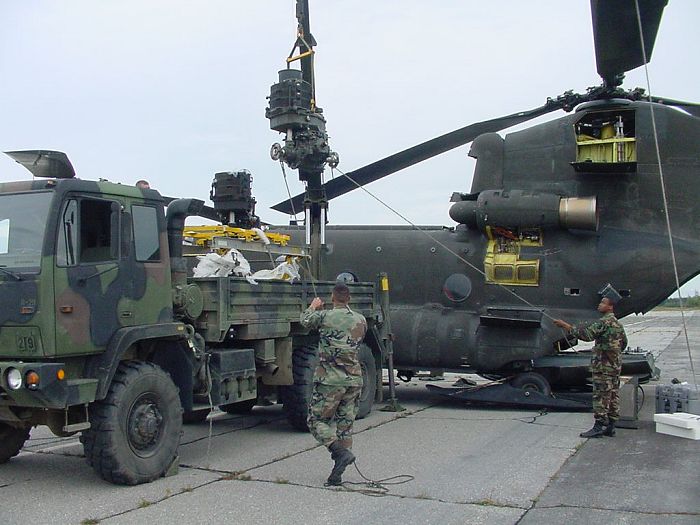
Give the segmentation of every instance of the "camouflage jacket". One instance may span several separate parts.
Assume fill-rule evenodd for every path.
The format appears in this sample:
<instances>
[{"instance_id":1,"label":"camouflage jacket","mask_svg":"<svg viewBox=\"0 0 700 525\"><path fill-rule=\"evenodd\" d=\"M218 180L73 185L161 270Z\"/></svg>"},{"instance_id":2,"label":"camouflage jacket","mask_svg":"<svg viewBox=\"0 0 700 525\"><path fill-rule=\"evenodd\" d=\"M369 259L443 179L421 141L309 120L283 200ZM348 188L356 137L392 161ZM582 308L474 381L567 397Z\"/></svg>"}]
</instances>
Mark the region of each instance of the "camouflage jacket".
<instances>
[{"instance_id":1,"label":"camouflage jacket","mask_svg":"<svg viewBox=\"0 0 700 525\"><path fill-rule=\"evenodd\" d=\"M358 357L358 349L365 335L367 328L365 317L346 306L342 306L329 310L323 310L315 311L310 307L301 314L300 323L308 329L319 329L320 336L319 347L319 362L314 375L314 382L338 386L359 386L363 384L361 368Z\"/></svg>"},{"instance_id":2,"label":"camouflage jacket","mask_svg":"<svg viewBox=\"0 0 700 525\"><path fill-rule=\"evenodd\" d=\"M615 317L613 313L606 313L602 318L587 325L573 327L572 334L584 341L595 341L591 366L593 373L605 375L619 375L621 370L621 352L627 347L627 339L625 331L622 325Z\"/></svg>"}]
</instances>

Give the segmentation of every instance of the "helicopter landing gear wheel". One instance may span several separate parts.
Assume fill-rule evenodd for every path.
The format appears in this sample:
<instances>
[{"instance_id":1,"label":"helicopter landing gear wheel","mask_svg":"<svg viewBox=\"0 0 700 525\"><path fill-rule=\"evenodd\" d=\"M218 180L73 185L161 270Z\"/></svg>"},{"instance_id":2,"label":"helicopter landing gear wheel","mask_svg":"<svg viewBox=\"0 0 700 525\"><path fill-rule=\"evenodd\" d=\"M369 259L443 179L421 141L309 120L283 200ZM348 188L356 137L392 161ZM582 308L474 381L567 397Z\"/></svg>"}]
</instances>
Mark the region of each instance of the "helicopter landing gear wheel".
<instances>
[{"instance_id":1,"label":"helicopter landing gear wheel","mask_svg":"<svg viewBox=\"0 0 700 525\"><path fill-rule=\"evenodd\" d=\"M549 382L540 374L533 372L526 372L517 375L510 381L510 385L515 388L519 388L528 392L537 392L545 396L550 396L552 392Z\"/></svg>"}]
</instances>

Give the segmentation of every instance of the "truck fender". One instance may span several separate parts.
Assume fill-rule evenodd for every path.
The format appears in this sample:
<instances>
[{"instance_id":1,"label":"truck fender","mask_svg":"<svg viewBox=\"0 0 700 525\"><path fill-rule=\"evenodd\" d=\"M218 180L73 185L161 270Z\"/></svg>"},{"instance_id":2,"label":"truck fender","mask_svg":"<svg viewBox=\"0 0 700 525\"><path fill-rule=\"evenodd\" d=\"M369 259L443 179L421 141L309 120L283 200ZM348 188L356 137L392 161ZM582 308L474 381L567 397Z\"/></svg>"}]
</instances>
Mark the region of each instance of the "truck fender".
<instances>
[{"instance_id":1,"label":"truck fender","mask_svg":"<svg viewBox=\"0 0 700 525\"><path fill-rule=\"evenodd\" d=\"M167 340L184 342L187 338L187 331L184 323L158 323L149 325L128 327L121 328L113 335L103 353L93 356L87 360L84 369L84 377L98 379L98 385L96 395L96 400L104 399L107 393L117 368L125 353L131 346L141 341ZM177 383L176 379L172 379Z\"/></svg>"}]
</instances>

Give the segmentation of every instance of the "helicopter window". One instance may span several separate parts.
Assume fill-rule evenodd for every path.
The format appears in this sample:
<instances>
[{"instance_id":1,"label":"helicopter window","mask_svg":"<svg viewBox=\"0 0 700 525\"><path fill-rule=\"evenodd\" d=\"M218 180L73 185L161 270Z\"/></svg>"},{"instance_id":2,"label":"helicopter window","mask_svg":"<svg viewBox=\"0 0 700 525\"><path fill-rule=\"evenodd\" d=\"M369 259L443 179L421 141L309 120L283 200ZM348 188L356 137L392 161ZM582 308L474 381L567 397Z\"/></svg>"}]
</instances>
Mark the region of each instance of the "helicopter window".
<instances>
[{"instance_id":1,"label":"helicopter window","mask_svg":"<svg viewBox=\"0 0 700 525\"><path fill-rule=\"evenodd\" d=\"M472 287L470 279L465 274L451 274L446 280L443 286L443 292L450 301L457 302L463 302L469 297Z\"/></svg>"},{"instance_id":2,"label":"helicopter window","mask_svg":"<svg viewBox=\"0 0 700 525\"><path fill-rule=\"evenodd\" d=\"M575 129L577 148L576 162L572 163L577 172L632 172L636 171L635 111L618 109L609 111L593 112L587 114L575 124Z\"/></svg>"},{"instance_id":3,"label":"helicopter window","mask_svg":"<svg viewBox=\"0 0 700 525\"><path fill-rule=\"evenodd\" d=\"M357 276L353 273L349 271L342 271L336 278L336 282L349 283L358 282L358 280Z\"/></svg>"},{"instance_id":4,"label":"helicopter window","mask_svg":"<svg viewBox=\"0 0 700 525\"><path fill-rule=\"evenodd\" d=\"M580 294L580 289L576 288L564 288L564 295L571 296L579 296Z\"/></svg>"}]
</instances>

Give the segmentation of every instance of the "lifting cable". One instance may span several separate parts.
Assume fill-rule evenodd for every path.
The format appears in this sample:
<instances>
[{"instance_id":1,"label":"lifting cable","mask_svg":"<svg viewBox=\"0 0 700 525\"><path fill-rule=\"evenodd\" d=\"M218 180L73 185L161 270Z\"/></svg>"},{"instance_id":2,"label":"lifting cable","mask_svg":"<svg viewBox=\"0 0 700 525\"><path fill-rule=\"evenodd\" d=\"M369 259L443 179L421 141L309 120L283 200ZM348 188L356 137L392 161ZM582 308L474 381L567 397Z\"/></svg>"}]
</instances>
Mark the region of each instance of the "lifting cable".
<instances>
[{"instance_id":1,"label":"lifting cable","mask_svg":"<svg viewBox=\"0 0 700 525\"><path fill-rule=\"evenodd\" d=\"M361 482L342 482L342 486L353 492L359 492L366 495L373 496L385 496L389 491L388 485L399 485L415 480L414 476L407 474L401 474L378 480L372 480L368 478L362 473L357 465L357 462L352 462L360 477L365 481ZM350 486L364 486L367 488L358 490L348 488Z\"/></svg>"},{"instance_id":2,"label":"lifting cable","mask_svg":"<svg viewBox=\"0 0 700 525\"><path fill-rule=\"evenodd\" d=\"M658 166L661 189L672 263L673 267L684 333L695 391L698 391L698 384L694 366L688 333L680 285L672 233L671 225L664 178L656 123L650 82L644 38L639 5L639 1L635 0L636 13L644 64L644 69L646 78L648 98Z\"/></svg>"}]
</instances>

